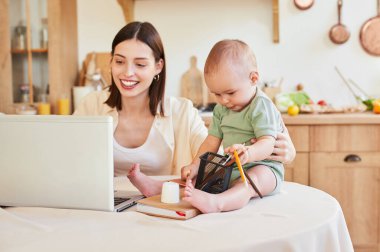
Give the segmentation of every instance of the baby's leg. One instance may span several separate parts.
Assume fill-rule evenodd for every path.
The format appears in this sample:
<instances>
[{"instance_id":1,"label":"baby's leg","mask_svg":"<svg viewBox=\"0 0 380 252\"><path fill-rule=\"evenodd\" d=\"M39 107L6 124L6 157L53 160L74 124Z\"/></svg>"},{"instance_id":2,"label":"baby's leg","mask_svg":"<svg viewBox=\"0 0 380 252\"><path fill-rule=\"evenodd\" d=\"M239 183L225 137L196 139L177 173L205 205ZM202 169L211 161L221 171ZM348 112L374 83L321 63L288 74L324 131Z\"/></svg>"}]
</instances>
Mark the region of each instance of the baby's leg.
<instances>
[{"instance_id":1,"label":"baby's leg","mask_svg":"<svg viewBox=\"0 0 380 252\"><path fill-rule=\"evenodd\" d=\"M188 202L192 205L197 208L203 213L212 213L216 212L229 211L239 209L245 206L253 195L255 191L250 187L246 187L241 183L236 183L234 186L220 194L213 194L202 191L194 188L193 184L188 180L185 188L183 200Z\"/></svg>"},{"instance_id":2,"label":"baby's leg","mask_svg":"<svg viewBox=\"0 0 380 252\"><path fill-rule=\"evenodd\" d=\"M276 187L277 182L274 174L272 170L268 166L262 165L257 165L247 171L248 176L252 179L255 184L262 195L263 196L265 196L273 192L273 191ZM258 195L254 190L253 195L253 197L258 197ZM248 185L252 188L250 184Z\"/></svg>"},{"instance_id":3,"label":"baby's leg","mask_svg":"<svg viewBox=\"0 0 380 252\"><path fill-rule=\"evenodd\" d=\"M252 197L256 197L258 196L250 184L246 187L239 177L239 180L235 182L231 188L219 194L211 194L194 188L191 181L187 181L183 199L197 208L203 213L209 213L227 211L239 209L246 205ZM275 176L269 167L263 165L259 165L248 170L248 174L260 191L263 196L270 194L275 189L276 183L276 178Z\"/></svg>"},{"instance_id":4,"label":"baby's leg","mask_svg":"<svg viewBox=\"0 0 380 252\"><path fill-rule=\"evenodd\" d=\"M159 194L161 193L163 182L161 181L155 180L147 176L140 171L140 165L138 164L134 164L129 171L127 176L131 182L144 196L148 197Z\"/></svg>"}]
</instances>

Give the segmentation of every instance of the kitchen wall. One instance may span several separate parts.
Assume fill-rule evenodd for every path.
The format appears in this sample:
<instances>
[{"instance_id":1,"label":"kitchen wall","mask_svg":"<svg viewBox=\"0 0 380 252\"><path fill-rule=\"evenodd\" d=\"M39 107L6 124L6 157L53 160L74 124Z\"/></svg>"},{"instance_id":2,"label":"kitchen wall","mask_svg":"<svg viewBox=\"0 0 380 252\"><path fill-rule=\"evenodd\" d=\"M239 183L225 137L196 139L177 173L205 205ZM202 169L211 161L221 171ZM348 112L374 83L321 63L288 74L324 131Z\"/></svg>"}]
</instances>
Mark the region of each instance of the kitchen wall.
<instances>
[{"instance_id":1,"label":"kitchen wall","mask_svg":"<svg viewBox=\"0 0 380 252\"><path fill-rule=\"evenodd\" d=\"M256 54L261 82L270 82L283 78L283 91L293 91L298 83L302 83L307 91L314 100L324 99L336 106L352 105L356 102L334 69L336 65L346 78L352 79L371 95L380 97L380 57L371 56L362 49L359 40L360 29L365 20L377 15L377 0L343 0L342 21L351 32L351 37L345 44L335 45L329 40L328 33L331 27L337 23L337 0L316 0L312 8L304 11L297 9L291 0L280 0L280 44L272 43L272 0L137 0L135 4L135 20L148 21L154 24L162 37L167 55L167 68L168 74L167 95L179 96L181 75L189 68L189 58L193 55L198 56L198 68L202 70L207 55L213 44L224 38L238 38L249 44ZM116 0L78 0L79 65L89 51L110 51L112 39L116 33L125 23L122 11Z\"/></svg>"}]
</instances>

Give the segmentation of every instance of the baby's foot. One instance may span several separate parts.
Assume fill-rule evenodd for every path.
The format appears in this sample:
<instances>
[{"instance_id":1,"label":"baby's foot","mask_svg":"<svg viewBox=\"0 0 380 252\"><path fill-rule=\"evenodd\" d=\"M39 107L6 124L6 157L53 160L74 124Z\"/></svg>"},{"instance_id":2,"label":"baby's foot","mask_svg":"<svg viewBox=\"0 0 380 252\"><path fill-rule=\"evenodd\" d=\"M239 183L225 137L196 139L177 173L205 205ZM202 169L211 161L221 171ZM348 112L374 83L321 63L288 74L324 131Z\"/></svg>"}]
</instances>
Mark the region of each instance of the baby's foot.
<instances>
[{"instance_id":1,"label":"baby's foot","mask_svg":"<svg viewBox=\"0 0 380 252\"><path fill-rule=\"evenodd\" d=\"M217 196L194 188L194 186L191 182L191 180L187 180L186 185L184 192L184 197L182 198L183 200L188 202L193 206L200 210L203 213L210 213L221 212L221 210L219 206L218 205Z\"/></svg>"},{"instance_id":2,"label":"baby's foot","mask_svg":"<svg viewBox=\"0 0 380 252\"><path fill-rule=\"evenodd\" d=\"M140 171L140 165L138 164L134 164L129 171L127 176L131 182L144 196L149 197L155 195L157 195L161 193L162 187L163 182L161 181L155 180L147 176Z\"/></svg>"}]
</instances>

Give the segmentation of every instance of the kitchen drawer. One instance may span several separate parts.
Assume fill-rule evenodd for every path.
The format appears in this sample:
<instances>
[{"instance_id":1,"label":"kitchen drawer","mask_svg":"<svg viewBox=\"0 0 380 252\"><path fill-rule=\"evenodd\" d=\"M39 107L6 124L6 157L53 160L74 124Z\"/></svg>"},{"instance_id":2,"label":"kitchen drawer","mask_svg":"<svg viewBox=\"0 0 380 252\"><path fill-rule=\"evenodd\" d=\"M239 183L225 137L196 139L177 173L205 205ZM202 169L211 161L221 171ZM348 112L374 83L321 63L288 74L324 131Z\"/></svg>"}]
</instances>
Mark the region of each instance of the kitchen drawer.
<instances>
[{"instance_id":1,"label":"kitchen drawer","mask_svg":"<svg viewBox=\"0 0 380 252\"><path fill-rule=\"evenodd\" d=\"M380 204L380 152L339 152L335 153L327 152L315 152L310 154L310 186L323 190L337 199L342 207L351 238L356 251L377 251L380 246L379 242ZM355 154L362 161L352 162L346 162L347 156Z\"/></svg>"},{"instance_id":2,"label":"kitchen drawer","mask_svg":"<svg viewBox=\"0 0 380 252\"><path fill-rule=\"evenodd\" d=\"M335 151L380 151L380 125L318 125L316 126L310 126L310 136L311 134L310 147L311 151L328 151L326 152Z\"/></svg>"},{"instance_id":3,"label":"kitchen drawer","mask_svg":"<svg viewBox=\"0 0 380 252\"><path fill-rule=\"evenodd\" d=\"M309 151L309 126L287 126L288 131L297 152L305 152Z\"/></svg>"}]
</instances>

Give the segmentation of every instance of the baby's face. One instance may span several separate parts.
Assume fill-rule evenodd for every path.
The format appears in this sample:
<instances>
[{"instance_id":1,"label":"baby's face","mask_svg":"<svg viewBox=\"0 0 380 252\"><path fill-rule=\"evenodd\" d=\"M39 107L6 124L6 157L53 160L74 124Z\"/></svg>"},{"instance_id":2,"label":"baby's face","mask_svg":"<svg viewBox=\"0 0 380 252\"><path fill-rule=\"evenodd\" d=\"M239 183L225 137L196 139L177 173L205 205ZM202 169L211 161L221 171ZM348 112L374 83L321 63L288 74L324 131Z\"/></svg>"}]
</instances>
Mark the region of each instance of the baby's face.
<instances>
[{"instance_id":1,"label":"baby's face","mask_svg":"<svg viewBox=\"0 0 380 252\"><path fill-rule=\"evenodd\" d=\"M229 109L235 111L240 111L247 106L250 102L256 91L255 84L258 76L256 72L252 72L250 73L247 71L239 69L236 67L232 67L228 64L224 64L219 67L218 71L215 73L205 75L206 84L212 93L214 93L218 103L219 103L225 106Z\"/></svg>"}]
</instances>

